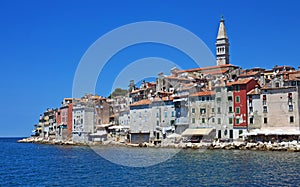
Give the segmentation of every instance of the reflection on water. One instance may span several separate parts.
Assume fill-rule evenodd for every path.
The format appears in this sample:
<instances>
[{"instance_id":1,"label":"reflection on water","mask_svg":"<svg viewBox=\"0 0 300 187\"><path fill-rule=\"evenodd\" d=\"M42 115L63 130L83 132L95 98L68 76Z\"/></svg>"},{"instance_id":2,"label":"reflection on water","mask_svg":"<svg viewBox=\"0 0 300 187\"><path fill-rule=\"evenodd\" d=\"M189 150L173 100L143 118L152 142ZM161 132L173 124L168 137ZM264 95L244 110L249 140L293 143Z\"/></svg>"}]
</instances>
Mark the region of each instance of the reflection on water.
<instances>
[{"instance_id":1,"label":"reflection on water","mask_svg":"<svg viewBox=\"0 0 300 187\"><path fill-rule=\"evenodd\" d=\"M33 144L18 144L15 139L5 140L0 138L0 186L113 186L299 186L300 182L299 167L300 169L300 153L288 152L269 152L229 150L182 150L173 156L173 149L161 149L114 147L102 147L98 149L106 157L110 157L119 162L119 164L126 162L122 165L117 165L104 159L88 147L72 146L60 146ZM161 159L166 159L166 161L147 167L149 164ZM141 166L141 162L145 167L126 167L123 165L136 165Z\"/></svg>"},{"instance_id":2,"label":"reflection on water","mask_svg":"<svg viewBox=\"0 0 300 187\"><path fill-rule=\"evenodd\" d=\"M95 146L91 148L98 154L107 160L113 163L125 166L132 167L147 167L155 165L165 161L171 158L181 150L179 149L173 149L163 148L165 149L157 148L143 148L127 147Z\"/></svg>"}]
</instances>

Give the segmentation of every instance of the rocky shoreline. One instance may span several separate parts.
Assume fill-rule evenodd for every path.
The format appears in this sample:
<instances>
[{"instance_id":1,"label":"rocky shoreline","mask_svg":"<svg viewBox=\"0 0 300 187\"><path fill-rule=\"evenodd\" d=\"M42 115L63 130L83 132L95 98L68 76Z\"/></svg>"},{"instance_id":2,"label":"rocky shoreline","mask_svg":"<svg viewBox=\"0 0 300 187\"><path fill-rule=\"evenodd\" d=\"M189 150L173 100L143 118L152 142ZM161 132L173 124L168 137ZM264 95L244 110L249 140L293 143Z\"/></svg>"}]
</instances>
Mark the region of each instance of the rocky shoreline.
<instances>
[{"instance_id":1,"label":"rocky shoreline","mask_svg":"<svg viewBox=\"0 0 300 187\"><path fill-rule=\"evenodd\" d=\"M108 146L114 146L137 147L144 147L163 148L167 148L190 149L199 149L222 150L242 150L265 151L283 151L296 152L300 152L300 145L297 141L287 142L276 143L266 142L260 142L254 143L242 141L226 142L221 142L215 141L212 143L186 143L180 142L182 143L176 143L164 142L161 144L155 145L151 143L142 143L138 144L122 143L111 140L106 141L102 142L76 143L69 141L50 140L41 138L37 138L29 137L17 141L20 143L34 143L43 144L58 145L81 146L95 146L99 145Z\"/></svg>"}]
</instances>

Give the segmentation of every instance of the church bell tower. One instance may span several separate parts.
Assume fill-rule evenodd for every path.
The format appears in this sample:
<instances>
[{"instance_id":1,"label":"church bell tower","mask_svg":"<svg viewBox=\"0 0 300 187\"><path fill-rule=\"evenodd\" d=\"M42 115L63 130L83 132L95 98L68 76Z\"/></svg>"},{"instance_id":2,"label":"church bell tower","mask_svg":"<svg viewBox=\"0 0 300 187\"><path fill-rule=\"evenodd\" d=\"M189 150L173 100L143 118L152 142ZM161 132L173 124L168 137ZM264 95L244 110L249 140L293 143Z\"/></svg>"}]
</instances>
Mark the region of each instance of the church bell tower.
<instances>
[{"instance_id":1,"label":"church bell tower","mask_svg":"<svg viewBox=\"0 0 300 187\"><path fill-rule=\"evenodd\" d=\"M229 64L229 43L224 22L225 22L223 16L220 21L218 33L216 43L216 57L217 65L222 65Z\"/></svg>"}]
</instances>

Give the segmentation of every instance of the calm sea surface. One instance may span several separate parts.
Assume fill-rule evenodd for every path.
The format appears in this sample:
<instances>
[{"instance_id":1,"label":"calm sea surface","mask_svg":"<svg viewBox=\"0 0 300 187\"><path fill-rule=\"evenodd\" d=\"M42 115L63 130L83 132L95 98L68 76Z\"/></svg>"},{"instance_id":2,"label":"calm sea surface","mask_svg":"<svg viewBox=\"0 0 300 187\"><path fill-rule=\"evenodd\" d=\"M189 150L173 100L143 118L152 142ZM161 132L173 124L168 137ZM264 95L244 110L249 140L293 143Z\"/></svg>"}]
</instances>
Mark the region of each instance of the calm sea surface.
<instances>
[{"instance_id":1,"label":"calm sea surface","mask_svg":"<svg viewBox=\"0 0 300 187\"><path fill-rule=\"evenodd\" d=\"M16 138L0 138L0 186L300 186L300 153L280 152L236 151L210 150L183 150L167 161L150 167L129 167L117 165L105 160L88 147L70 146L60 146L33 144L28 144L16 143Z\"/></svg>"}]
</instances>

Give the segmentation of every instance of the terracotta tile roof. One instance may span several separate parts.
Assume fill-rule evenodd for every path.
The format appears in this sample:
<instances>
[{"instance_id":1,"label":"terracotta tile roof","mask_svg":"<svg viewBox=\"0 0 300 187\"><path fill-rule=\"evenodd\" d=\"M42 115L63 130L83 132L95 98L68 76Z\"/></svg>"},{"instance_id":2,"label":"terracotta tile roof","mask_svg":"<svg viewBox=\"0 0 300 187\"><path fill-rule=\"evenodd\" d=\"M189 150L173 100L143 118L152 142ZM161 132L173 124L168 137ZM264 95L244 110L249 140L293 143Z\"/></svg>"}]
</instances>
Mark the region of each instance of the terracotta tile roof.
<instances>
[{"instance_id":1,"label":"terracotta tile roof","mask_svg":"<svg viewBox=\"0 0 300 187\"><path fill-rule=\"evenodd\" d=\"M153 100L153 102L167 101L172 101L173 99L173 97L165 97L159 98L161 97L155 97Z\"/></svg>"},{"instance_id":2,"label":"terracotta tile roof","mask_svg":"<svg viewBox=\"0 0 300 187\"><path fill-rule=\"evenodd\" d=\"M238 80L233 82L229 82L226 84L227 86L236 85L246 84L250 82L250 81L255 79L251 78L244 78L242 79L238 79Z\"/></svg>"},{"instance_id":3,"label":"terracotta tile roof","mask_svg":"<svg viewBox=\"0 0 300 187\"><path fill-rule=\"evenodd\" d=\"M148 99L143 99L145 100L141 100L133 103L129 106L134 106L147 105L151 104L151 101Z\"/></svg>"},{"instance_id":4,"label":"terracotta tile roof","mask_svg":"<svg viewBox=\"0 0 300 187\"><path fill-rule=\"evenodd\" d=\"M206 74L210 74L212 75L217 74L223 74L229 71L228 69L220 69L222 70L211 71L203 73Z\"/></svg>"},{"instance_id":5,"label":"terracotta tile roof","mask_svg":"<svg viewBox=\"0 0 300 187\"><path fill-rule=\"evenodd\" d=\"M194 68L186 70L181 70L177 72L179 73L190 72L201 71L210 70L223 68L230 67L238 67L231 64L226 64L224 65L215 66L211 66L200 68Z\"/></svg>"},{"instance_id":6,"label":"terracotta tile roof","mask_svg":"<svg viewBox=\"0 0 300 187\"><path fill-rule=\"evenodd\" d=\"M297 71L289 72L284 73L287 75L288 75L287 81L288 80L300 80L300 70Z\"/></svg>"},{"instance_id":7,"label":"terracotta tile roof","mask_svg":"<svg viewBox=\"0 0 300 187\"><path fill-rule=\"evenodd\" d=\"M239 75L238 77L240 77L253 76L261 73L259 72L244 72L244 73Z\"/></svg>"},{"instance_id":8,"label":"terracotta tile roof","mask_svg":"<svg viewBox=\"0 0 300 187\"><path fill-rule=\"evenodd\" d=\"M193 94L190 95L190 97L206 96L215 95L215 91L200 91L202 92L197 92Z\"/></svg>"}]
</instances>

